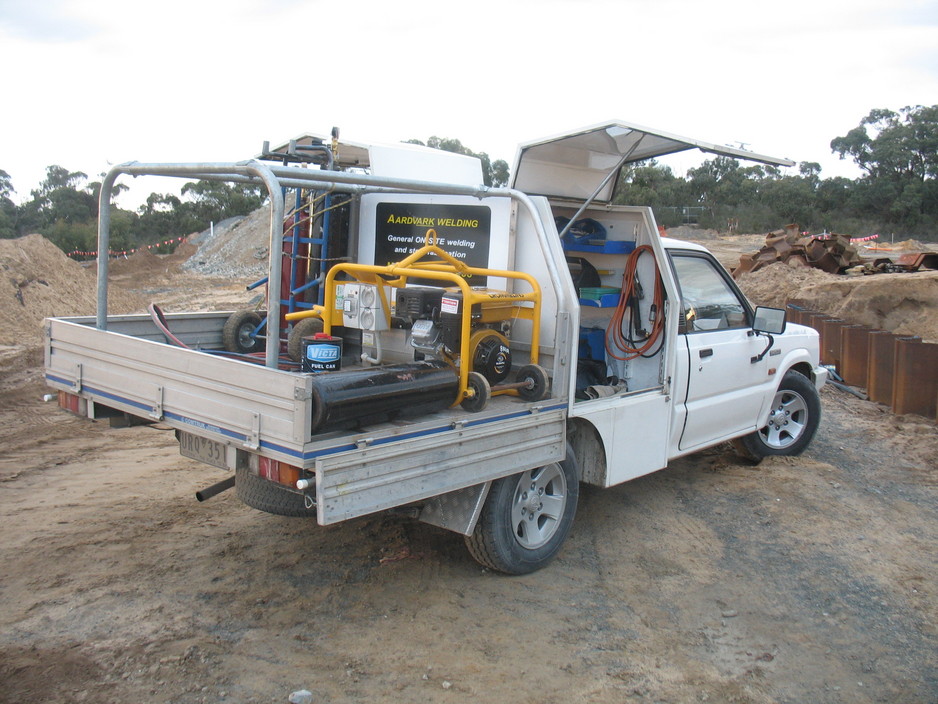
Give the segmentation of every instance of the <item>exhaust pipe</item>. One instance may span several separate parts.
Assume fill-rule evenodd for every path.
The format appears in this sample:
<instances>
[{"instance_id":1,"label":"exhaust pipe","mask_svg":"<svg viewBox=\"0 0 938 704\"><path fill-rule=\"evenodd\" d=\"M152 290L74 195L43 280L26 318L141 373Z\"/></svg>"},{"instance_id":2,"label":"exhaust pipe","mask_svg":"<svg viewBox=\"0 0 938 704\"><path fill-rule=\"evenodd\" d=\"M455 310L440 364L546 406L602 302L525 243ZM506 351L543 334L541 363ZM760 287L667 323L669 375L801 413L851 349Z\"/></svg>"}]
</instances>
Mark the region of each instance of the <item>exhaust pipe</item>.
<instances>
[{"instance_id":1,"label":"exhaust pipe","mask_svg":"<svg viewBox=\"0 0 938 704\"><path fill-rule=\"evenodd\" d=\"M221 481L202 490L195 493L197 501L202 502L222 492L235 486L235 476L233 475Z\"/></svg>"}]
</instances>

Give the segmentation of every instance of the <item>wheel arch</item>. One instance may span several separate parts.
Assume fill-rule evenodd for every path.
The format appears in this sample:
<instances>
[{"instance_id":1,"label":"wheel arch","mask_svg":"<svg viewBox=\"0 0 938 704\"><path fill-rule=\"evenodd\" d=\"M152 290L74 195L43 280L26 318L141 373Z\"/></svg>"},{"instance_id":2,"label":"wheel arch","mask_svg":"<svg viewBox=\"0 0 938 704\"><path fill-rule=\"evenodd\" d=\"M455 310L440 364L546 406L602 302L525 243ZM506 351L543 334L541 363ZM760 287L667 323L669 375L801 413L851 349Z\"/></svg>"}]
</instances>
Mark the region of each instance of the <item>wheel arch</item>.
<instances>
[{"instance_id":1,"label":"wheel arch","mask_svg":"<svg viewBox=\"0 0 938 704\"><path fill-rule=\"evenodd\" d=\"M761 428L767 421L770 410L771 401L774 394L780 387L786 374L790 372L794 372L800 374L805 377L814 384L813 367L805 351L801 349L800 353L794 353L787 358L784 366L780 365L779 369L775 375L774 391L769 394L765 400L760 411L756 427ZM766 385L766 390L773 388Z\"/></svg>"},{"instance_id":2,"label":"wheel arch","mask_svg":"<svg viewBox=\"0 0 938 704\"><path fill-rule=\"evenodd\" d=\"M598 430L589 420L582 418L570 418L567 425L567 441L572 449L577 464L580 481L592 485L606 487L607 471L606 450L601 436Z\"/></svg>"},{"instance_id":3,"label":"wheel arch","mask_svg":"<svg viewBox=\"0 0 938 704\"><path fill-rule=\"evenodd\" d=\"M801 374L811 380L812 377L813 366L808 361L804 360L794 364L782 374L782 378L787 371L793 371Z\"/></svg>"}]
</instances>

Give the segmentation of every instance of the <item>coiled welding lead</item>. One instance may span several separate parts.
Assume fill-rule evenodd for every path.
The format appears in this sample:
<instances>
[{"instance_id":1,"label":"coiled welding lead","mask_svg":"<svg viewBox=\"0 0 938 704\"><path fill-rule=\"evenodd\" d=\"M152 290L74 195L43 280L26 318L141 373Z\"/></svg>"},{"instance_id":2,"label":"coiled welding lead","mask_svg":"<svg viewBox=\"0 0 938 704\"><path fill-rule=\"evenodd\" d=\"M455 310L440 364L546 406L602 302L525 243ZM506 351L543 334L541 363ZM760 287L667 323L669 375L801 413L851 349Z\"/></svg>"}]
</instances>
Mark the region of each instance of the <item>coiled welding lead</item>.
<instances>
[{"instance_id":1,"label":"coiled welding lead","mask_svg":"<svg viewBox=\"0 0 938 704\"><path fill-rule=\"evenodd\" d=\"M455 403L459 390L459 382L457 372L445 362L435 360L323 373L312 376L312 411L311 430L313 434L343 428L367 425L405 417L414 417L445 409Z\"/></svg>"}]
</instances>

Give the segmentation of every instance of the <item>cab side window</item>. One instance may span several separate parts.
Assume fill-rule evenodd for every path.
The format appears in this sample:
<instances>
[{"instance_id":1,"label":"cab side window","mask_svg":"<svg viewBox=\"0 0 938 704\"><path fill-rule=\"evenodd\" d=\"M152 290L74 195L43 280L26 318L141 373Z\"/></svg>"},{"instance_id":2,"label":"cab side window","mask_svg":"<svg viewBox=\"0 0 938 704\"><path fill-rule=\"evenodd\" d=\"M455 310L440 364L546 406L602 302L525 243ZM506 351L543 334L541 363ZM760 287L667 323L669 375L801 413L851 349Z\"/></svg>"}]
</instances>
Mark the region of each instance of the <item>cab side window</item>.
<instances>
[{"instance_id":1,"label":"cab side window","mask_svg":"<svg viewBox=\"0 0 938 704\"><path fill-rule=\"evenodd\" d=\"M682 295L681 306L681 332L692 332L749 327L749 310L735 288L727 281L725 273L718 263L706 256L687 255L671 252L671 258Z\"/></svg>"}]
</instances>

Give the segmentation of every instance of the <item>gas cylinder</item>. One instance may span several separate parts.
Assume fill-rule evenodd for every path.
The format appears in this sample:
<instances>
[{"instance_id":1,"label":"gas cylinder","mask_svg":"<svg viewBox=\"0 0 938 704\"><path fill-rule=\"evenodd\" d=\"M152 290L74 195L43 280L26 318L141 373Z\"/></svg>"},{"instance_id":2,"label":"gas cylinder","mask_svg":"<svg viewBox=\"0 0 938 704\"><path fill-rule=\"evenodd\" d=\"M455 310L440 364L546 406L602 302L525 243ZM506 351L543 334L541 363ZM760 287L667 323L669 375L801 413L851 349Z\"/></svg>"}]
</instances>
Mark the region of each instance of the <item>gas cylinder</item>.
<instances>
[{"instance_id":1,"label":"gas cylinder","mask_svg":"<svg viewBox=\"0 0 938 704\"><path fill-rule=\"evenodd\" d=\"M447 408L456 401L459 391L458 373L449 365L439 360L427 360L421 362L398 364L368 368L319 373L312 377L312 408L311 433L359 426L430 413Z\"/></svg>"}]
</instances>

